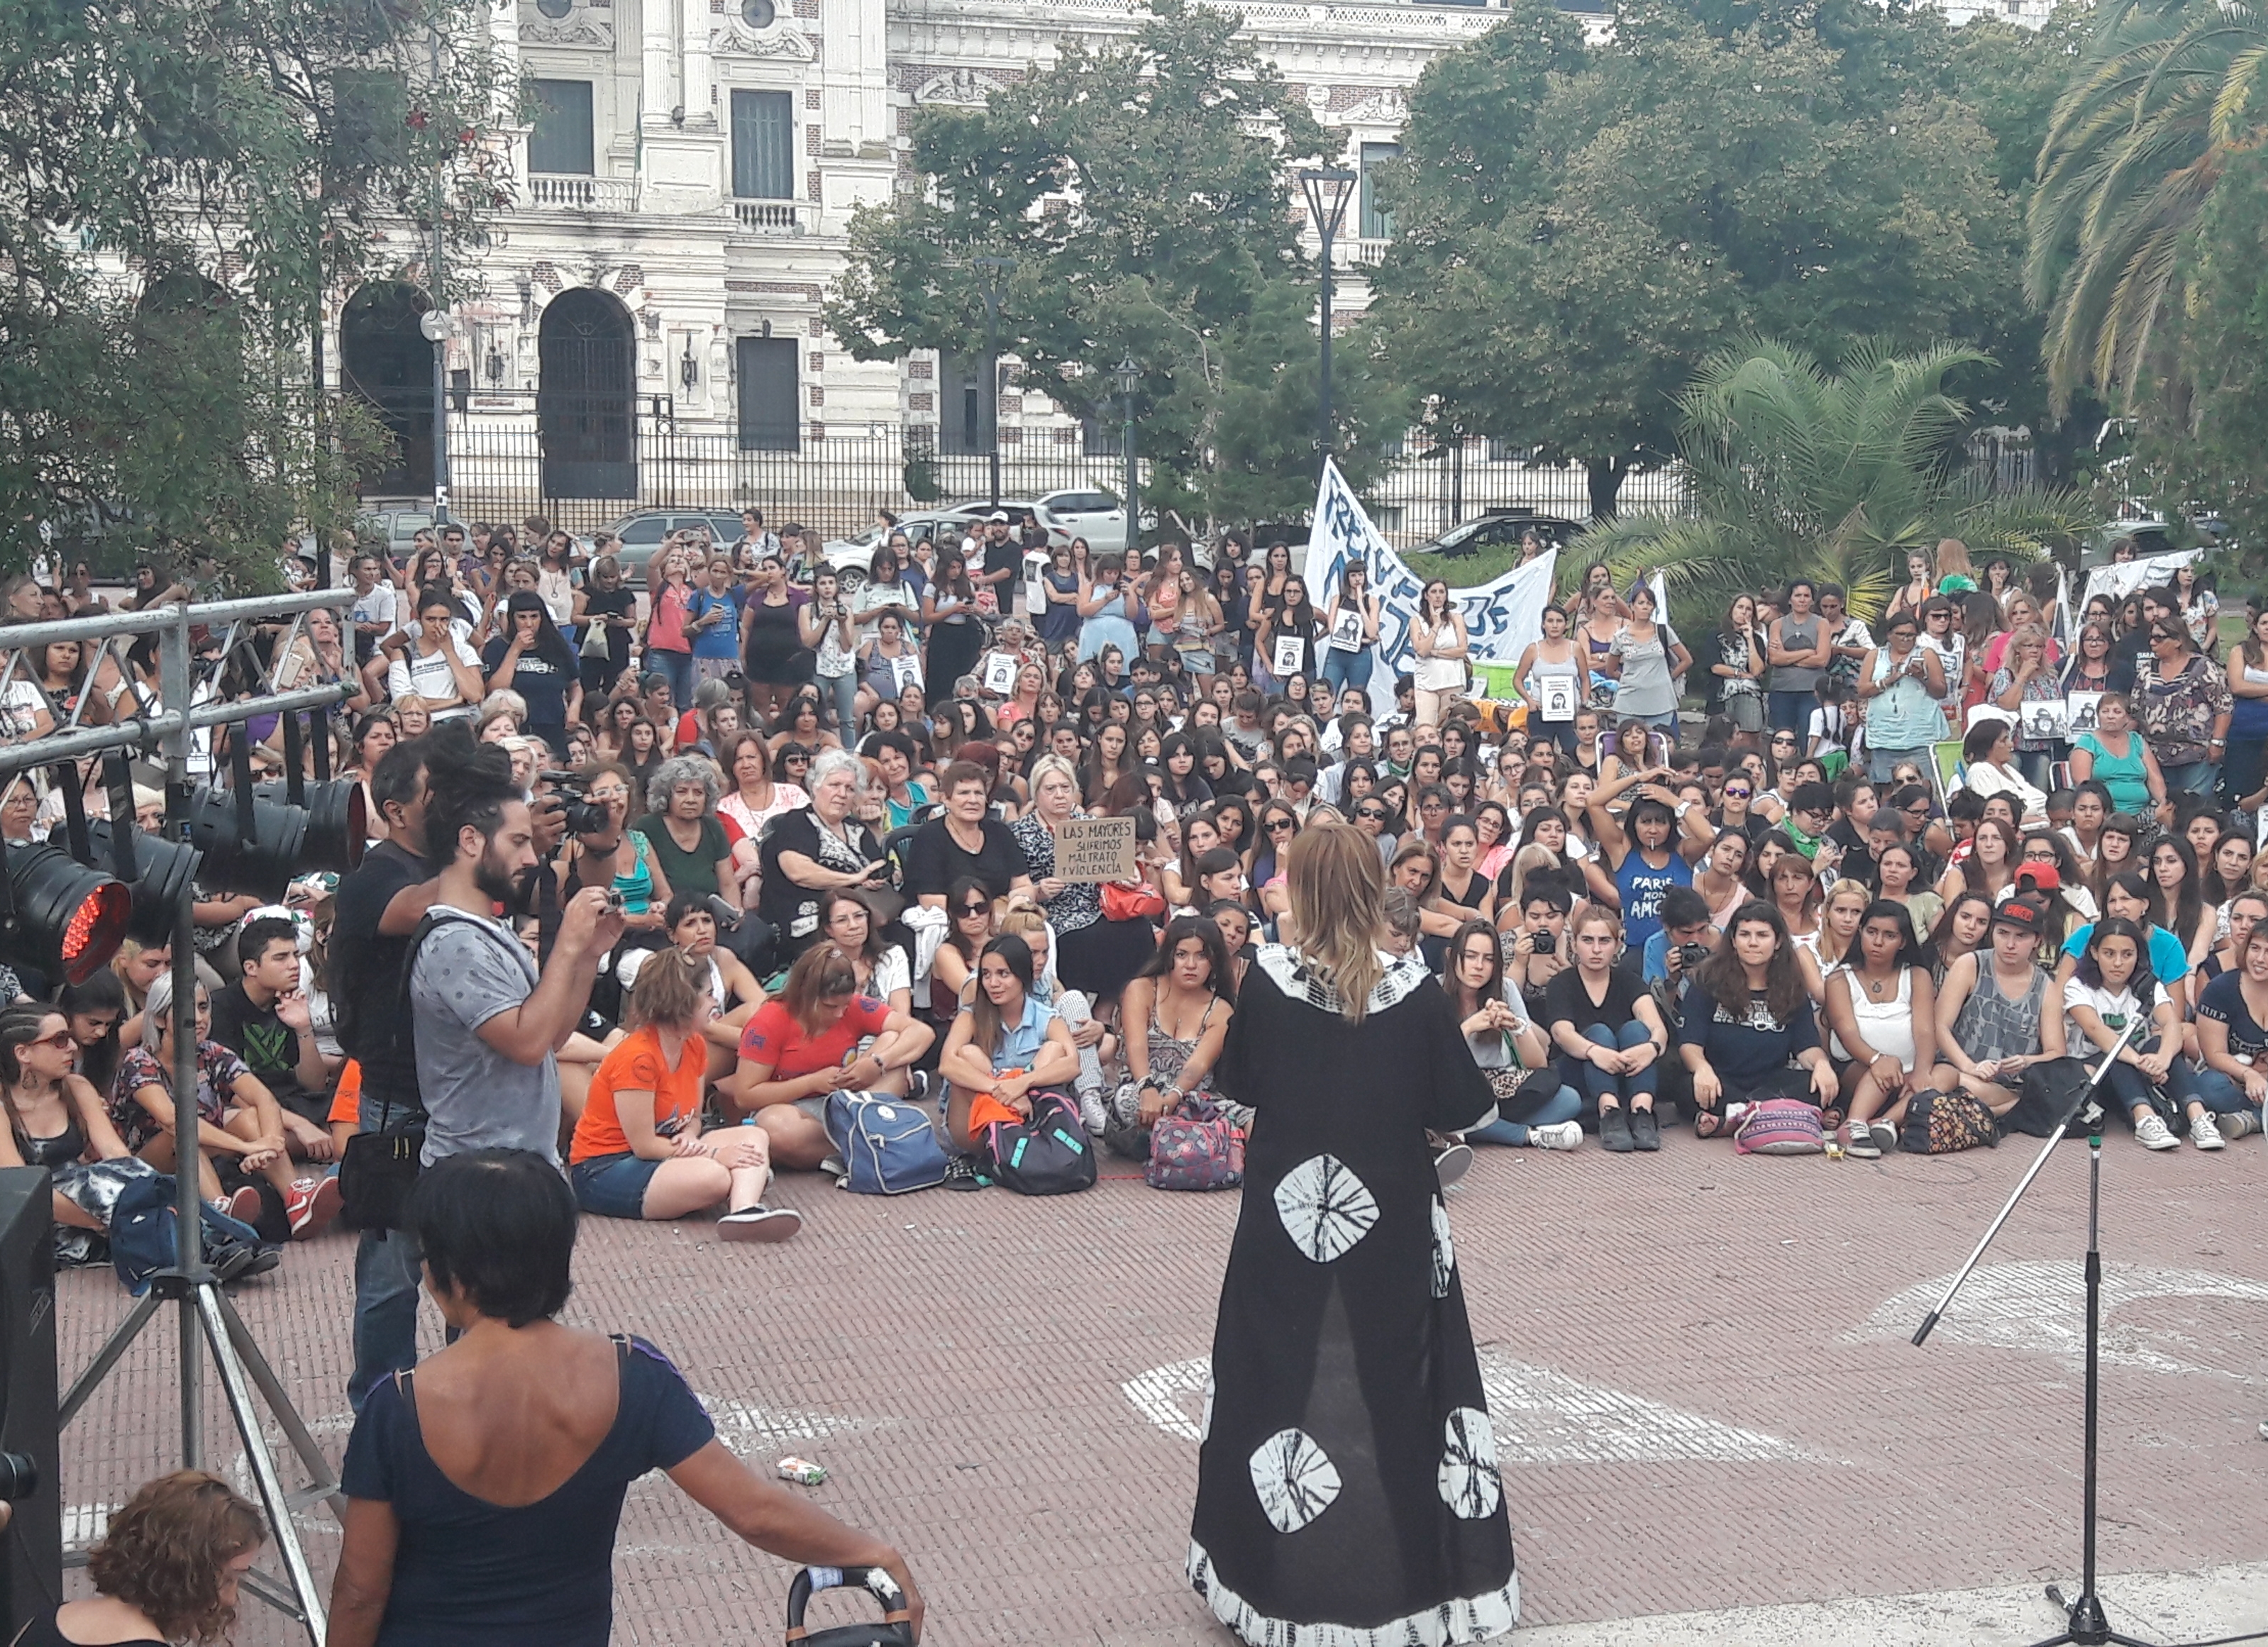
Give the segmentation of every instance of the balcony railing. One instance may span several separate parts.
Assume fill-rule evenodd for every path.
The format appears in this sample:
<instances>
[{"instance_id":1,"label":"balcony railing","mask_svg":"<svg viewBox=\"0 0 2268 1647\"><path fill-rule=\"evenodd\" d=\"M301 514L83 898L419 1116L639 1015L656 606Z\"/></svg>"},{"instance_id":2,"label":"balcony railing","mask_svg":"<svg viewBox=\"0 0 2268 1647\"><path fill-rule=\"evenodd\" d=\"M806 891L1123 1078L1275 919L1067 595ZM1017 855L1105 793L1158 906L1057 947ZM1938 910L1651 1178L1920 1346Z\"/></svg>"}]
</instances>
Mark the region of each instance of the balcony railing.
<instances>
[{"instance_id":1,"label":"balcony railing","mask_svg":"<svg viewBox=\"0 0 2268 1647\"><path fill-rule=\"evenodd\" d=\"M628 213L637 209L637 179L569 174L531 174L527 180L528 203L534 210L563 211Z\"/></svg>"},{"instance_id":2,"label":"balcony railing","mask_svg":"<svg viewBox=\"0 0 2268 1647\"><path fill-rule=\"evenodd\" d=\"M812 232L811 214L816 210L810 202L783 199L735 199L729 203L741 234L766 237L804 235Z\"/></svg>"}]
</instances>

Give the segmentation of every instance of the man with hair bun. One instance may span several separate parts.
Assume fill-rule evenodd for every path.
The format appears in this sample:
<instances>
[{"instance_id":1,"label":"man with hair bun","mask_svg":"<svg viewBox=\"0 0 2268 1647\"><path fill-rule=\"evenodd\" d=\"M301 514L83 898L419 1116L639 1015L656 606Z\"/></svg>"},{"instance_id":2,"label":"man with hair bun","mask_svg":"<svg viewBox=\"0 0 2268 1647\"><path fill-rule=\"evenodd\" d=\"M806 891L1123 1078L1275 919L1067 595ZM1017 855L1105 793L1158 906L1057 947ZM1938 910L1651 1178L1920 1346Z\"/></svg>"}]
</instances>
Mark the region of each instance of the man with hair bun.
<instances>
[{"instance_id":1,"label":"man with hair bun","mask_svg":"<svg viewBox=\"0 0 2268 1647\"><path fill-rule=\"evenodd\" d=\"M416 1029L417 1083L427 1116L423 1165L475 1148L523 1148L556 1162L561 1117L560 1086L555 1053L580 1023L600 960L622 934L624 922L604 889L586 886L565 902L549 962L541 972L508 923L495 917L495 906L516 908L524 900L524 879L539 864L534 824L504 754L443 727L433 735L428 758L430 795L425 819L428 860L439 869L422 938L413 940L409 994Z\"/></svg>"}]
</instances>

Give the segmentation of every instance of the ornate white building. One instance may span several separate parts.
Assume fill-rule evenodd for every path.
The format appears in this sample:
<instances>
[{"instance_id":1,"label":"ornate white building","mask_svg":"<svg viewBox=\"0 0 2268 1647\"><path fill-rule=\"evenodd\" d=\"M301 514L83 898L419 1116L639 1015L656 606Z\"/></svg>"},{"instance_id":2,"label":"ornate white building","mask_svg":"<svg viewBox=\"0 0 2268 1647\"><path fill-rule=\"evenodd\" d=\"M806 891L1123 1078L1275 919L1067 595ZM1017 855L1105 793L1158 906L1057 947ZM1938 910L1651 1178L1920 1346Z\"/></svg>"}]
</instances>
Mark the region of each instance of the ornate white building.
<instances>
[{"instance_id":1,"label":"ornate white building","mask_svg":"<svg viewBox=\"0 0 2268 1647\"><path fill-rule=\"evenodd\" d=\"M726 509L748 501L838 528L860 523L877 504L903 506L906 458L927 458L948 494L978 492L988 434L982 365L922 354L892 364L857 364L824 331L821 297L842 267L852 210L886 199L908 170L911 123L923 105L974 105L1052 58L1061 40L1130 33L1141 9L1123 0L502 0L496 38L534 84L541 114L512 138L519 201L497 225L478 271L482 295L460 305L450 350L450 457L458 513L484 519L542 508L563 521L594 525L641 503ZM1248 31L1324 122L1344 135L1344 163L1358 170L1390 154L1405 114L1404 92L1433 55L1484 33L1502 13L1460 5L1270 3L1244 6ZM342 386L379 403L402 437L403 460L373 495L431 497L431 349L416 330L423 298L408 282L378 282L342 297L331 355ZM1041 399L1008 389L998 399L1000 449L1011 493L1116 479L1116 430L1087 430ZM1351 308L1360 303L1359 272L1391 233L1364 191L1350 208L1338 257Z\"/></svg>"},{"instance_id":2,"label":"ornate white building","mask_svg":"<svg viewBox=\"0 0 2268 1647\"><path fill-rule=\"evenodd\" d=\"M584 529L645 504L728 511L748 504L835 532L932 496L983 496L991 440L982 364L919 353L900 363L858 364L824 330L821 298L843 265L850 214L909 179L910 129L924 105L973 105L1053 59L1061 41L1129 33L1144 11L1136 0L497 0L490 22L497 46L534 82L539 118L511 136L518 203L496 226L449 345L449 445L455 512L474 520L540 512ZM1395 151L1408 89L1433 56L1480 36L1503 16L1485 5L1256 0L1241 7L1248 34L1343 143L1340 162L1363 173ZM432 349L419 333L419 249L403 244L403 277L340 295L328 357L341 386L377 403L401 437L401 462L369 489L373 501L432 497ZM1583 514L1581 478L1472 441L1412 477L1406 499L1377 505L1382 528L1422 538L1487 504L1525 503ZM1004 496L1115 484L1123 467L1116 427L1091 428L1011 384L997 395ZM1342 317L1365 302L1360 276L1391 237L1366 183L1350 207L1337 252ZM1945 0L1970 9L2037 22L2044 0Z\"/></svg>"}]
</instances>

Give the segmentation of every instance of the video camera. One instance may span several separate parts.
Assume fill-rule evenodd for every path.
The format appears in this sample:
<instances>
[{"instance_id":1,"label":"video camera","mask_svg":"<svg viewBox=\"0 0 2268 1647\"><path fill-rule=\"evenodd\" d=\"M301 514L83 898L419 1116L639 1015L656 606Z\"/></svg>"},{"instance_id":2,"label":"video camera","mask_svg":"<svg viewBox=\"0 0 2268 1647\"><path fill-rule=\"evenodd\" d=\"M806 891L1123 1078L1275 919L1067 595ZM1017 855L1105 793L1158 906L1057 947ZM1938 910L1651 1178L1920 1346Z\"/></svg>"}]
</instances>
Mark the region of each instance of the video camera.
<instances>
[{"instance_id":1,"label":"video camera","mask_svg":"<svg viewBox=\"0 0 2268 1647\"><path fill-rule=\"evenodd\" d=\"M588 800L583 778L578 774L557 769L539 772L539 782L548 786L563 803L565 831L578 836L602 833L612 826L611 805Z\"/></svg>"}]
</instances>

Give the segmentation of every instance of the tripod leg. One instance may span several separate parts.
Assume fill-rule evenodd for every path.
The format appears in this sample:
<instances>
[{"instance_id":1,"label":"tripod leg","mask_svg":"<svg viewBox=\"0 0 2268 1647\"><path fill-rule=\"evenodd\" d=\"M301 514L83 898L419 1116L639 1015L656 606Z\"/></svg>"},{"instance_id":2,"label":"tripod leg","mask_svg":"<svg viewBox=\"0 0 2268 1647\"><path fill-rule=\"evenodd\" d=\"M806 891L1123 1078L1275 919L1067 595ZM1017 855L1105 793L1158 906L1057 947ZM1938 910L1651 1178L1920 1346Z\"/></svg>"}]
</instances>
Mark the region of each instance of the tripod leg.
<instances>
[{"instance_id":1,"label":"tripod leg","mask_svg":"<svg viewBox=\"0 0 2268 1647\"><path fill-rule=\"evenodd\" d=\"M226 1294L216 1291L211 1295L226 1326L231 1344L306 1469L311 1484L299 1497L302 1503L320 1499L328 1504L335 1518L341 1514L339 1487L319 1445Z\"/></svg>"},{"instance_id":2,"label":"tripod leg","mask_svg":"<svg viewBox=\"0 0 2268 1647\"><path fill-rule=\"evenodd\" d=\"M292 1592L298 1604L297 1617L306 1627L312 1647L322 1647L328 1631L324 1603L319 1593L254 1407L244 1369L220 1310L217 1286L206 1282L195 1286L195 1296L225 1395L234 1419L269 1525Z\"/></svg>"},{"instance_id":3,"label":"tripod leg","mask_svg":"<svg viewBox=\"0 0 2268 1647\"><path fill-rule=\"evenodd\" d=\"M85 1370L74 1380L58 1405L58 1428L65 1428L141 1333L164 1301L154 1286L137 1301Z\"/></svg>"}]
</instances>

